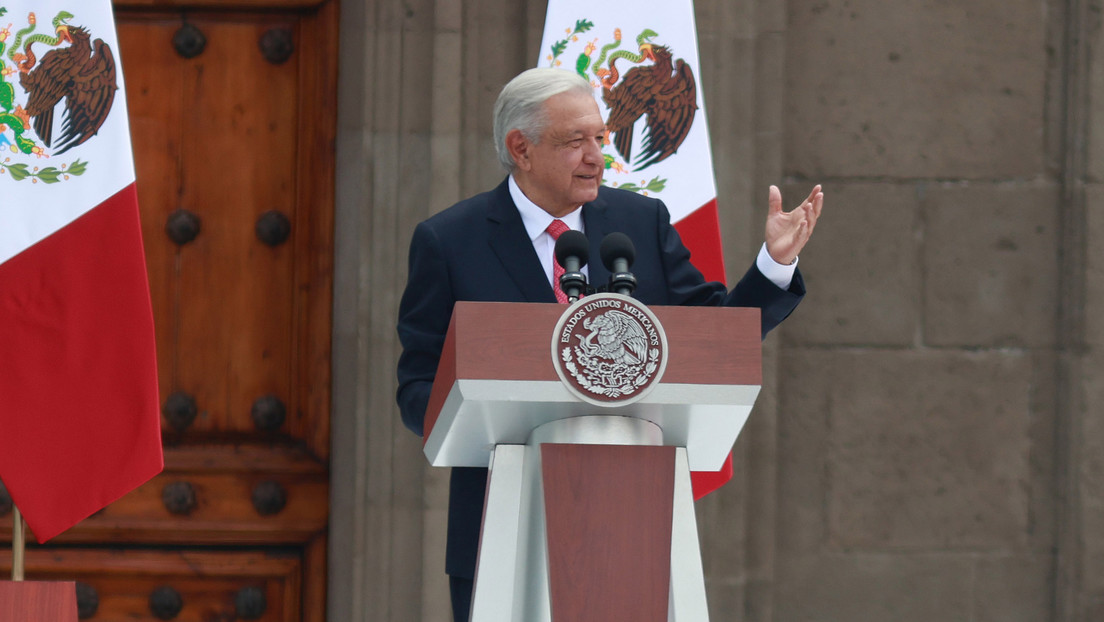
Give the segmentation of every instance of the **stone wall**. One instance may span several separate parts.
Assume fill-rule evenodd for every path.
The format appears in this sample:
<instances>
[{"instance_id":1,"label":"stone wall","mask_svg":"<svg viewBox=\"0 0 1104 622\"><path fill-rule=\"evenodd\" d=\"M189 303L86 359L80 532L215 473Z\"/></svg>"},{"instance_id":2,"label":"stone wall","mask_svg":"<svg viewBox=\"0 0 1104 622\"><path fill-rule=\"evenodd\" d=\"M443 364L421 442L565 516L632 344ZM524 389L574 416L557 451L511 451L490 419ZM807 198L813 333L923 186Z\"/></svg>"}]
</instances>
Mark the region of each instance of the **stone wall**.
<instances>
[{"instance_id":1,"label":"stone wall","mask_svg":"<svg viewBox=\"0 0 1104 622\"><path fill-rule=\"evenodd\" d=\"M774 621L1085 621L1104 618L1104 425L1092 405L1104 396L1101 356L1093 351L1104 336L1104 254L1094 242L1104 234L1104 64L1099 0L914 0L697 0L702 82L709 113L728 271L742 274L761 241L768 183L780 183L789 205L822 182L827 196L824 217L800 262L811 293L796 313L765 342L763 395L736 447L737 480L697 504L713 620ZM425 466L417 440L402 427L394 406L395 318L410 232L417 221L499 181L490 135L490 107L502 83L532 64L543 26L544 0L345 0L343 9L335 319L334 476L331 620L450 620L443 560L447 475Z\"/></svg>"}]
</instances>

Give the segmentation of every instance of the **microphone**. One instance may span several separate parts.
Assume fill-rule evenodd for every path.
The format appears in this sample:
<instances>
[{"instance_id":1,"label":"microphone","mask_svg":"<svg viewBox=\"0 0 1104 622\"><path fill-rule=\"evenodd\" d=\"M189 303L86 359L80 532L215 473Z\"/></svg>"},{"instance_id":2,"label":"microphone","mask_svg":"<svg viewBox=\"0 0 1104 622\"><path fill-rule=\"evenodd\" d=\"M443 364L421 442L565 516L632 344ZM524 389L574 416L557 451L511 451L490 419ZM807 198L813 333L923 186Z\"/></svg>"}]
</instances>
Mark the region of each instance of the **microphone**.
<instances>
[{"instance_id":1,"label":"microphone","mask_svg":"<svg viewBox=\"0 0 1104 622\"><path fill-rule=\"evenodd\" d=\"M626 234L615 232L606 236L600 244L600 254L603 264L611 273L608 287L610 291L628 296L635 290L637 283L635 276L629 271L635 258L635 249L632 241Z\"/></svg>"},{"instance_id":2,"label":"microphone","mask_svg":"<svg viewBox=\"0 0 1104 622\"><path fill-rule=\"evenodd\" d=\"M585 291L587 283L586 278L581 272L581 268L586 265L589 258L589 244L585 235L575 230L567 230L560 235L556 241L554 252L556 261L564 268L565 272L560 278L560 288L568 296L568 301L572 303L578 300L579 296Z\"/></svg>"}]
</instances>

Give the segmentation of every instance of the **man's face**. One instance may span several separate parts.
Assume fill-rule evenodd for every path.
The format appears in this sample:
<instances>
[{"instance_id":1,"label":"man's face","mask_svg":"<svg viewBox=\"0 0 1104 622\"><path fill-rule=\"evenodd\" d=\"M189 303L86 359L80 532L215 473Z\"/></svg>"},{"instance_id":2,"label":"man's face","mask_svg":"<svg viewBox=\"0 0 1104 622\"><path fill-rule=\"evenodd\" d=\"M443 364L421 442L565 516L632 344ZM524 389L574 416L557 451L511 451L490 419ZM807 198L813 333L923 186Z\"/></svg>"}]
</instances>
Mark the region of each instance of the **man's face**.
<instances>
[{"instance_id":1,"label":"man's face","mask_svg":"<svg viewBox=\"0 0 1104 622\"><path fill-rule=\"evenodd\" d=\"M512 150L517 167L514 174L519 186L529 199L555 217L566 215L582 204L596 199L604 170L604 159L601 149L605 134L605 126L595 100L589 94L573 93L562 93L549 99L544 103L548 123L538 143L534 144L518 134Z\"/></svg>"}]
</instances>

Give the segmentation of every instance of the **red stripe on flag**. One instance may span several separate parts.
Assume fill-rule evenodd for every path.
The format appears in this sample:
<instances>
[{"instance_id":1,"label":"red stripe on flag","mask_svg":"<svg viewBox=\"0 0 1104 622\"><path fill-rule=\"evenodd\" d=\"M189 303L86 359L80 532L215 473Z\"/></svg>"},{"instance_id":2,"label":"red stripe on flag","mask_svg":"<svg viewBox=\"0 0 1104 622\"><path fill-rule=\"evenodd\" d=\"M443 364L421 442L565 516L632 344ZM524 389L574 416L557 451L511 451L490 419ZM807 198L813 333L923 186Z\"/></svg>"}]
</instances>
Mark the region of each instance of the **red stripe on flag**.
<instances>
[{"instance_id":1,"label":"red stripe on flag","mask_svg":"<svg viewBox=\"0 0 1104 622\"><path fill-rule=\"evenodd\" d=\"M716 199L712 200L674 224L684 243L691 252L691 261L703 274L707 280L725 283L725 270ZM730 453L719 471L691 471L691 481L695 500L699 499L721 487L733 477L732 457Z\"/></svg>"},{"instance_id":2,"label":"red stripe on flag","mask_svg":"<svg viewBox=\"0 0 1104 622\"><path fill-rule=\"evenodd\" d=\"M726 458L720 470L716 471L691 471L691 481L695 501L718 489L732 479L733 473L732 457L731 452Z\"/></svg>"},{"instance_id":3,"label":"red stripe on flag","mask_svg":"<svg viewBox=\"0 0 1104 622\"><path fill-rule=\"evenodd\" d=\"M39 541L47 541L155 476L162 467L154 330L135 188L134 183L57 232L0 265L0 331L0 477Z\"/></svg>"}]
</instances>

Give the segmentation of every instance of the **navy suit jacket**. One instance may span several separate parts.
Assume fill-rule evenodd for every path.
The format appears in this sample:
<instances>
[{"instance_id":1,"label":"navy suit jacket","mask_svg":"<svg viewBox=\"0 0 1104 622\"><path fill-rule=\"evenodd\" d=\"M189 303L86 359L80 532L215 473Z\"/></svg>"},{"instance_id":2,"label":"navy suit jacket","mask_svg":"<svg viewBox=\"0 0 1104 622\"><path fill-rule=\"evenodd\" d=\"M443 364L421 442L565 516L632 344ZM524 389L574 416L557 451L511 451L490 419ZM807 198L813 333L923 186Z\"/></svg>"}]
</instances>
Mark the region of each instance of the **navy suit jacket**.
<instances>
[{"instance_id":1,"label":"navy suit jacket","mask_svg":"<svg viewBox=\"0 0 1104 622\"><path fill-rule=\"evenodd\" d=\"M398 366L398 401L404 425L423 436L424 414L454 305L458 301L535 302L555 303L555 296L509 192L507 180L496 188L461 202L417 225L410 246L408 283L400 304L398 330L403 349ZM582 218L590 247L589 283L604 284L611 274L599 261L599 245L607 234L620 231L633 240L637 257L631 269L639 282L633 296L647 305L714 305L760 307L763 335L788 316L804 295L804 283L798 272L788 290L779 289L753 265L730 293L722 283L707 282L689 260L690 254L670 222L669 212L661 201L625 191L602 187L596 200L583 205ZM454 468L451 476L446 572L453 576L473 578L487 475L486 468Z\"/></svg>"}]
</instances>

